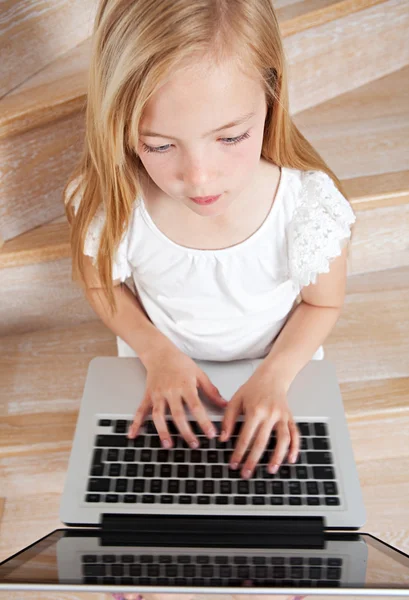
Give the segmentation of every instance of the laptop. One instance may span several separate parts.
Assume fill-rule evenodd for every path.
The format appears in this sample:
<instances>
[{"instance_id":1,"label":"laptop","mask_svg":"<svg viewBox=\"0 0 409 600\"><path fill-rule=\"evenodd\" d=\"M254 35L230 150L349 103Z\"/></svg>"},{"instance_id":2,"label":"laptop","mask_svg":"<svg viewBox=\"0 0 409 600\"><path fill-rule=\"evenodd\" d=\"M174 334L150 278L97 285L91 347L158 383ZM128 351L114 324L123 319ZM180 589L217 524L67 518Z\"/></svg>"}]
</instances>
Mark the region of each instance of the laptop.
<instances>
[{"instance_id":1,"label":"laptop","mask_svg":"<svg viewBox=\"0 0 409 600\"><path fill-rule=\"evenodd\" d=\"M138 358L96 357L90 362L76 427L60 509L60 520L68 527L55 530L0 564L0 590L86 591L119 593L282 594L390 595L403 596L409 592L409 556L369 534L357 532L365 524L365 510L334 364L327 360L311 360L295 377L286 396L301 435L300 453L295 464L284 461L274 476L265 469L276 442L275 430L249 481L242 478L240 469L230 470L229 460L245 417L239 416L232 436L227 442L206 438L185 404L186 415L200 443L198 450L191 449L176 429L169 411L167 417L174 448L162 448L151 414L146 417L137 437L130 440L126 435L145 390L146 370ZM225 362L195 361L228 400L247 381L262 359ZM199 391L204 407L219 433L224 410L215 406Z\"/></svg>"}]
</instances>

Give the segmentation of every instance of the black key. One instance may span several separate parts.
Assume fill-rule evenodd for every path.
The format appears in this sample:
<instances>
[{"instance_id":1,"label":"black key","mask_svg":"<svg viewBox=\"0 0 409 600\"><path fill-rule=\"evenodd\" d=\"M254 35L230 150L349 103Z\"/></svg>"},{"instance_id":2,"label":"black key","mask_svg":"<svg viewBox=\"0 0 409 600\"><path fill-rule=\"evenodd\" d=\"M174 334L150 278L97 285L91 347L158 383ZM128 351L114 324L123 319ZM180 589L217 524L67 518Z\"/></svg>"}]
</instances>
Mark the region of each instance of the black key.
<instances>
[{"instance_id":1,"label":"black key","mask_svg":"<svg viewBox=\"0 0 409 600\"><path fill-rule=\"evenodd\" d=\"M156 427L153 420L147 420L145 424L146 430L145 428L146 433L151 434L156 434L157 432Z\"/></svg>"},{"instance_id":2,"label":"black key","mask_svg":"<svg viewBox=\"0 0 409 600\"><path fill-rule=\"evenodd\" d=\"M313 475L314 479L319 479L317 480L326 479L335 479L335 475L334 470L332 467L322 466L318 466L320 467L312 467L313 471Z\"/></svg>"},{"instance_id":3,"label":"black key","mask_svg":"<svg viewBox=\"0 0 409 600\"><path fill-rule=\"evenodd\" d=\"M100 419L98 423L98 426L111 426L111 420L109 419Z\"/></svg>"},{"instance_id":4,"label":"black key","mask_svg":"<svg viewBox=\"0 0 409 600\"><path fill-rule=\"evenodd\" d=\"M152 479L150 482L150 492L155 493L161 493L162 491L162 484L163 482L159 479Z\"/></svg>"},{"instance_id":5,"label":"black key","mask_svg":"<svg viewBox=\"0 0 409 600\"><path fill-rule=\"evenodd\" d=\"M289 497L289 504L292 505L301 505L302 503L301 498L299 497Z\"/></svg>"},{"instance_id":6,"label":"black key","mask_svg":"<svg viewBox=\"0 0 409 600\"><path fill-rule=\"evenodd\" d=\"M317 452L309 451L305 454L307 454L307 459L309 464L313 465L317 465L332 464L332 454L329 452Z\"/></svg>"},{"instance_id":7,"label":"black key","mask_svg":"<svg viewBox=\"0 0 409 600\"><path fill-rule=\"evenodd\" d=\"M204 480L202 484L202 490L204 494L213 494L214 492L214 481L210 480Z\"/></svg>"},{"instance_id":8,"label":"black key","mask_svg":"<svg viewBox=\"0 0 409 600\"><path fill-rule=\"evenodd\" d=\"M98 477L103 475L104 469L104 465L94 465L96 466L92 466L91 469L90 475L94 477Z\"/></svg>"},{"instance_id":9,"label":"black key","mask_svg":"<svg viewBox=\"0 0 409 600\"><path fill-rule=\"evenodd\" d=\"M95 446L100 447L127 447L128 440L126 436L120 435L115 435L104 434L100 435L96 435Z\"/></svg>"},{"instance_id":10,"label":"black key","mask_svg":"<svg viewBox=\"0 0 409 600\"><path fill-rule=\"evenodd\" d=\"M192 498L191 496L187 496L183 495L178 497L179 504L192 504Z\"/></svg>"},{"instance_id":11,"label":"black key","mask_svg":"<svg viewBox=\"0 0 409 600\"><path fill-rule=\"evenodd\" d=\"M86 502L99 502L100 500L100 495L98 494L87 494L86 497Z\"/></svg>"},{"instance_id":12,"label":"black key","mask_svg":"<svg viewBox=\"0 0 409 600\"><path fill-rule=\"evenodd\" d=\"M159 449L157 455L157 461L160 463L165 463L167 462L169 457L169 453L168 450L164 449Z\"/></svg>"},{"instance_id":13,"label":"black key","mask_svg":"<svg viewBox=\"0 0 409 600\"><path fill-rule=\"evenodd\" d=\"M125 470L125 474L127 477L131 477L133 478L137 476L138 472L138 465L136 464L127 464Z\"/></svg>"},{"instance_id":14,"label":"black key","mask_svg":"<svg viewBox=\"0 0 409 600\"><path fill-rule=\"evenodd\" d=\"M327 481L323 482L324 489L324 493L327 495L337 495L338 493L337 485L336 482L332 481L326 482Z\"/></svg>"},{"instance_id":15,"label":"black key","mask_svg":"<svg viewBox=\"0 0 409 600\"><path fill-rule=\"evenodd\" d=\"M340 579L341 575L341 569L338 567L329 567L327 570L327 579L332 579L332 580L336 579Z\"/></svg>"},{"instance_id":16,"label":"black key","mask_svg":"<svg viewBox=\"0 0 409 600\"><path fill-rule=\"evenodd\" d=\"M252 504L255 505L264 505L265 503L265 498L261 496L253 496L252 499Z\"/></svg>"},{"instance_id":17,"label":"black key","mask_svg":"<svg viewBox=\"0 0 409 600\"><path fill-rule=\"evenodd\" d=\"M270 504L273 505L283 505L284 503L284 501L282 497L270 497Z\"/></svg>"},{"instance_id":18,"label":"black key","mask_svg":"<svg viewBox=\"0 0 409 600\"><path fill-rule=\"evenodd\" d=\"M142 502L145 503L154 503L155 501L155 499L153 495L149 495L145 494L142 497Z\"/></svg>"},{"instance_id":19,"label":"black key","mask_svg":"<svg viewBox=\"0 0 409 600\"><path fill-rule=\"evenodd\" d=\"M121 464L117 463L111 463L109 466L109 468L108 473L110 477L119 477L121 472Z\"/></svg>"},{"instance_id":20,"label":"black key","mask_svg":"<svg viewBox=\"0 0 409 600\"><path fill-rule=\"evenodd\" d=\"M320 579L321 577L321 567L310 567L309 572L309 578L312 579Z\"/></svg>"},{"instance_id":21,"label":"black key","mask_svg":"<svg viewBox=\"0 0 409 600\"><path fill-rule=\"evenodd\" d=\"M126 433L127 431L127 421L125 420L117 420L114 426L114 433Z\"/></svg>"},{"instance_id":22,"label":"black key","mask_svg":"<svg viewBox=\"0 0 409 600\"><path fill-rule=\"evenodd\" d=\"M259 495L266 494L266 482L264 481L256 481L255 484L255 493Z\"/></svg>"},{"instance_id":23,"label":"black key","mask_svg":"<svg viewBox=\"0 0 409 600\"><path fill-rule=\"evenodd\" d=\"M295 566L291 568L291 577L294 579L301 579L301 578L303 575L303 568L298 566Z\"/></svg>"},{"instance_id":24,"label":"black key","mask_svg":"<svg viewBox=\"0 0 409 600\"><path fill-rule=\"evenodd\" d=\"M110 479L106 478L90 478L88 485L87 491L92 492L108 492L110 488Z\"/></svg>"},{"instance_id":25,"label":"black key","mask_svg":"<svg viewBox=\"0 0 409 600\"><path fill-rule=\"evenodd\" d=\"M210 504L210 496L199 495L201 496L197 496L197 503L200 504Z\"/></svg>"},{"instance_id":26,"label":"black key","mask_svg":"<svg viewBox=\"0 0 409 600\"><path fill-rule=\"evenodd\" d=\"M309 562L310 565L321 565L322 563L322 558L318 557L310 557L308 562Z\"/></svg>"},{"instance_id":27,"label":"black key","mask_svg":"<svg viewBox=\"0 0 409 600\"><path fill-rule=\"evenodd\" d=\"M119 493L123 493L127 492L128 480L126 479L117 479L115 487L115 491Z\"/></svg>"},{"instance_id":28,"label":"black key","mask_svg":"<svg viewBox=\"0 0 409 600\"><path fill-rule=\"evenodd\" d=\"M201 450L193 449L190 454L190 461L188 462L195 463L200 463L202 459L201 453L202 454Z\"/></svg>"},{"instance_id":29,"label":"black key","mask_svg":"<svg viewBox=\"0 0 409 600\"><path fill-rule=\"evenodd\" d=\"M298 566L303 565L303 558L301 557L290 557L290 565L294 566ZM300 577L297 578L301 578L301 575Z\"/></svg>"},{"instance_id":30,"label":"black key","mask_svg":"<svg viewBox=\"0 0 409 600\"><path fill-rule=\"evenodd\" d=\"M233 501L235 505L245 505L247 504L247 500L246 497L242 496L234 496L234 497Z\"/></svg>"},{"instance_id":31,"label":"black key","mask_svg":"<svg viewBox=\"0 0 409 600\"><path fill-rule=\"evenodd\" d=\"M144 480L142 479L135 479L133 482L133 487L132 491L136 493L142 493L144 490Z\"/></svg>"},{"instance_id":32,"label":"black key","mask_svg":"<svg viewBox=\"0 0 409 600\"><path fill-rule=\"evenodd\" d=\"M305 422L300 422L302 423L297 423L298 427L300 431L301 436L309 436L310 434L310 427L309 429L310 424Z\"/></svg>"},{"instance_id":33,"label":"black key","mask_svg":"<svg viewBox=\"0 0 409 600\"><path fill-rule=\"evenodd\" d=\"M194 468L194 476L196 479L201 478L205 478L206 474L206 469L204 465L195 465Z\"/></svg>"},{"instance_id":34,"label":"black key","mask_svg":"<svg viewBox=\"0 0 409 600\"><path fill-rule=\"evenodd\" d=\"M168 481L168 493L179 493L179 484L180 484L179 480L173 479L169 480Z\"/></svg>"},{"instance_id":35,"label":"black key","mask_svg":"<svg viewBox=\"0 0 409 600\"><path fill-rule=\"evenodd\" d=\"M328 433L327 426L325 423L314 423L314 427L315 435L318 436L324 436L328 437Z\"/></svg>"},{"instance_id":36,"label":"black key","mask_svg":"<svg viewBox=\"0 0 409 600\"><path fill-rule=\"evenodd\" d=\"M234 564L242 565L246 565L247 563L247 557L242 555L237 555L239 556L234 556L233 559Z\"/></svg>"},{"instance_id":37,"label":"black key","mask_svg":"<svg viewBox=\"0 0 409 600\"><path fill-rule=\"evenodd\" d=\"M135 460L135 456L136 454L135 449L131 448L127 448L124 452L124 456L123 460L126 462L134 462Z\"/></svg>"},{"instance_id":38,"label":"black key","mask_svg":"<svg viewBox=\"0 0 409 600\"><path fill-rule=\"evenodd\" d=\"M318 490L318 486L317 482L313 481L308 481L307 483L306 481L307 493L307 494L312 495L318 495L319 491Z\"/></svg>"},{"instance_id":39,"label":"black key","mask_svg":"<svg viewBox=\"0 0 409 600\"><path fill-rule=\"evenodd\" d=\"M340 558L328 558L327 562L328 566L337 566L337 567L342 565L342 559Z\"/></svg>"},{"instance_id":40,"label":"black key","mask_svg":"<svg viewBox=\"0 0 409 600\"><path fill-rule=\"evenodd\" d=\"M196 494L197 490L197 481L193 480L186 480L185 483L185 492L188 494Z\"/></svg>"},{"instance_id":41,"label":"black key","mask_svg":"<svg viewBox=\"0 0 409 600\"><path fill-rule=\"evenodd\" d=\"M94 449L92 461L92 465L94 466L103 465L102 458L102 449L98 448L96 449Z\"/></svg>"},{"instance_id":42,"label":"black key","mask_svg":"<svg viewBox=\"0 0 409 600\"><path fill-rule=\"evenodd\" d=\"M152 458L152 451L149 449L143 449L140 454L140 461L143 462L150 462Z\"/></svg>"},{"instance_id":43,"label":"black key","mask_svg":"<svg viewBox=\"0 0 409 600\"><path fill-rule=\"evenodd\" d=\"M146 477L153 477L154 475L155 465L151 463L152 464L147 464L143 465L143 476Z\"/></svg>"},{"instance_id":44,"label":"black key","mask_svg":"<svg viewBox=\"0 0 409 600\"><path fill-rule=\"evenodd\" d=\"M216 496L216 504L220 505L221 504L226 505L224 504L228 504L228 498L225 496Z\"/></svg>"},{"instance_id":45,"label":"black key","mask_svg":"<svg viewBox=\"0 0 409 600\"><path fill-rule=\"evenodd\" d=\"M162 464L160 468L160 477L163 478L170 478L172 475L172 466L169 464Z\"/></svg>"},{"instance_id":46,"label":"black key","mask_svg":"<svg viewBox=\"0 0 409 600\"><path fill-rule=\"evenodd\" d=\"M319 505L320 505L320 498L317 496L310 496L312 497L307 497L307 504L312 506Z\"/></svg>"},{"instance_id":47,"label":"black key","mask_svg":"<svg viewBox=\"0 0 409 600\"><path fill-rule=\"evenodd\" d=\"M160 500L161 503L166 504L172 504L173 502L173 497L170 495L161 495Z\"/></svg>"},{"instance_id":48,"label":"black key","mask_svg":"<svg viewBox=\"0 0 409 600\"><path fill-rule=\"evenodd\" d=\"M189 465L178 465L177 468L177 477L180 478L188 478L189 476Z\"/></svg>"},{"instance_id":49,"label":"black key","mask_svg":"<svg viewBox=\"0 0 409 600\"><path fill-rule=\"evenodd\" d=\"M299 479L306 479L308 478L308 474L307 467L305 466L296 466L295 471L296 469L296 477Z\"/></svg>"},{"instance_id":50,"label":"black key","mask_svg":"<svg viewBox=\"0 0 409 600\"><path fill-rule=\"evenodd\" d=\"M178 449L174 451L174 462L184 463L185 461L185 452L187 451Z\"/></svg>"},{"instance_id":51,"label":"black key","mask_svg":"<svg viewBox=\"0 0 409 600\"><path fill-rule=\"evenodd\" d=\"M113 503L117 503L119 498L118 495L114 494L107 494L105 497L105 502Z\"/></svg>"},{"instance_id":52,"label":"black key","mask_svg":"<svg viewBox=\"0 0 409 600\"><path fill-rule=\"evenodd\" d=\"M137 499L136 495L132 494L126 494L124 497L124 502L127 503L136 503L136 499Z\"/></svg>"},{"instance_id":53,"label":"black key","mask_svg":"<svg viewBox=\"0 0 409 600\"><path fill-rule=\"evenodd\" d=\"M83 575L87 576L91 576L102 577L106 575L106 565L102 564L86 564L84 565L83 566Z\"/></svg>"},{"instance_id":54,"label":"black key","mask_svg":"<svg viewBox=\"0 0 409 600\"><path fill-rule=\"evenodd\" d=\"M220 493L225 494L231 494L232 492L232 482L230 481L224 481L220 482Z\"/></svg>"},{"instance_id":55,"label":"black key","mask_svg":"<svg viewBox=\"0 0 409 600\"><path fill-rule=\"evenodd\" d=\"M338 497L334 496L329 496L325 497L325 504L329 506L340 505L340 501Z\"/></svg>"},{"instance_id":56,"label":"black key","mask_svg":"<svg viewBox=\"0 0 409 600\"><path fill-rule=\"evenodd\" d=\"M312 437L313 449L316 450L328 450L329 448L329 442L328 438L323 437L317 438L319 437L314 437L313 439Z\"/></svg>"},{"instance_id":57,"label":"black key","mask_svg":"<svg viewBox=\"0 0 409 600\"><path fill-rule=\"evenodd\" d=\"M277 476L281 478L286 479L290 478L290 467L286 465L280 467L278 473L277 471Z\"/></svg>"},{"instance_id":58,"label":"black key","mask_svg":"<svg viewBox=\"0 0 409 600\"><path fill-rule=\"evenodd\" d=\"M107 456L106 460L110 462L114 462L118 461L119 457L119 453L118 449L114 448L110 448L109 450L108 448Z\"/></svg>"},{"instance_id":59,"label":"black key","mask_svg":"<svg viewBox=\"0 0 409 600\"><path fill-rule=\"evenodd\" d=\"M249 492L249 481L245 480L241 480L237 482L237 492L240 494L248 494ZM94 491L98 491L100 490L96 490Z\"/></svg>"},{"instance_id":60,"label":"black key","mask_svg":"<svg viewBox=\"0 0 409 600\"><path fill-rule=\"evenodd\" d=\"M207 462L210 463L215 463L219 462L218 459L218 451L214 451L210 450L206 453L208 454L207 458Z\"/></svg>"},{"instance_id":61,"label":"black key","mask_svg":"<svg viewBox=\"0 0 409 600\"><path fill-rule=\"evenodd\" d=\"M283 482L281 481L273 481L271 485L272 485L272 493L282 495L284 492Z\"/></svg>"},{"instance_id":62,"label":"black key","mask_svg":"<svg viewBox=\"0 0 409 600\"><path fill-rule=\"evenodd\" d=\"M222 478L223 476L223 469L222 465L212 465L211 468L211 474L212 478L216 479L217 478Z\"/></svg>"},{"instance_id":63,"label":"black key","mask_svg":"<svg viewBox=\"0 0 409 600\"><path fill-rule=\"evenodd\" d=\"M288 481L289 494L294 495L301 495L301 485L299 482L295 481L290 481L289 483Z\"/></svg>"},{"instance_id":64,"label":"black key","mask_svg":"<svg viewBox=\"0 0 409 600\"><path fill-rule=\"evenodd\" d=\"M308 446L307 445L307 439L304 437L300 439L300 450L306 450Z\"/></svg>"}]
</instances>

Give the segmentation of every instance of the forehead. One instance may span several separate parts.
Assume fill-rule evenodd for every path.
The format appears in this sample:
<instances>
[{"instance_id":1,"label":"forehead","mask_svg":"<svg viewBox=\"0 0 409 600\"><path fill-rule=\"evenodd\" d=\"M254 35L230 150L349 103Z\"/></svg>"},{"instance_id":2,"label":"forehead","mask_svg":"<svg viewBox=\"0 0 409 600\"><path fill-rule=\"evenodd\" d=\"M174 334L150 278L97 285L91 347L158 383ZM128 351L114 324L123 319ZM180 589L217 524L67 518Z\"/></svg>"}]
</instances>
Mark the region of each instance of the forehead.
<instances>
[{"instance_id":1,"label":"forehead","mask_svg":"<svg viewBox=\"0 0 409 600\"><path fill-rule=\"evenodd\" d=\"M265 97L264 90L257 76L235 61L227 60L218 64L203 60L183 65L160 86L148 101L141 119L141 129L163 132L174 136L186 130L200 134L211 130L241 115L254 111L262 110Z\"/></svg>"}]
</instances>

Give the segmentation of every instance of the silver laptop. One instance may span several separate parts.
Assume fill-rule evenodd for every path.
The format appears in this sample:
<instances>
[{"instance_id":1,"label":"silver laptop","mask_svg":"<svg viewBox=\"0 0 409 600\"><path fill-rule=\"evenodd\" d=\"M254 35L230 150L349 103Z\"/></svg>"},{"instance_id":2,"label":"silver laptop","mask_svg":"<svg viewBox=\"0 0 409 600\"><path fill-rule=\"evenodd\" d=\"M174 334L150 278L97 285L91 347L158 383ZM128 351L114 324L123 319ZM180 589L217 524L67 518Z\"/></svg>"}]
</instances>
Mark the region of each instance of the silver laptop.
<instances>
[{"instance_id":1,"label":"silver laptop","mask_svg":"<svg viewBox=\"0 0 409 600\"><path fill-rule=\"evenodd\" d=\"M228 463L239 434L243 416L239 417L233 434L227 443L205 437L186 405L187 416L200 442L198 450L191 449L178 432L169 414L167 418L174 445L168 450L162 448L152 417L148 415L136 439L128 440L127 433L138 405L144 398L146 371L138 358L97 357L90 363L79 413L60 510L60 519L69 528L57 530L0 565L0 589L43 589L114 592L215 593L249 593L280 594L284 593L321 594L366 594L383 589L390 595L405 595L409 589L409 557L370 535L355 532L365 523L365 511L335 368L328 360L312 360L298 373L287 394L290 407L302 435L298 462L290 465L285 459L275 476L265 469L276 442L274 430L267 448L249 481L241 478L241 469L231 470ZM246 382L262 360L241 360L230 362L195 361L228 400ZM39 581L38 554L52 555L56 571L55 580ZM207 413L219 432L224 410L215 406L200 392ZM385 579L379 579L378 569L387 574ZM30 567L33 560L36 564L35 575Z\"/></svg>"}]
</instances>

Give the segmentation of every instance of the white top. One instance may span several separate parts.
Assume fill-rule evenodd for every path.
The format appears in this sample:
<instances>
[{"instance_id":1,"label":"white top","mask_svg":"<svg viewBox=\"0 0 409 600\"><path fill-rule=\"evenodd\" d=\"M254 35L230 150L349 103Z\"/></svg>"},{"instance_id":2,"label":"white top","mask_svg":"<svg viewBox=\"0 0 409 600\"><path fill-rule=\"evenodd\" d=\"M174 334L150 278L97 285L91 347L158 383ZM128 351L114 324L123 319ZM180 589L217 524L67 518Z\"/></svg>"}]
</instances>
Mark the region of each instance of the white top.
<instances>
[{"instance_id":1,"label":"white top","mask_svg":"<svg viewBox=\"0 0 409 600\"><path fill-rule=\"evenodd\" d=\"M329 272L330 260L340 254L351 235L350 226L356 219L350 204L339 191L330 177L322 171L306 171L282 167L280 181L272 207L264 221L254 234L242 242L224 249L212 250L194 249L179 245L165 236L154 223L147 211L142 197L135 203L129 227L120 244L113 263L113 279L125 280L132 277L142 303L153 324L187 355L195 359L223 361L248 358L264 358L285 323L302 287L316 281L317 274ZM86 237L84 253L96 259L104 217L103 206L94 217ZM137 356L135 352L122 340L118 338L118 356ZM311 359L322 359L325 354L321 345ZM78 197L73 207L78 207Z\"/></svg>"}]
</instances>

